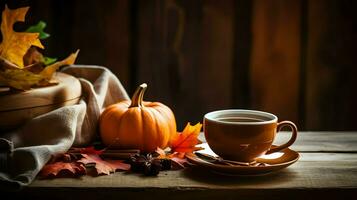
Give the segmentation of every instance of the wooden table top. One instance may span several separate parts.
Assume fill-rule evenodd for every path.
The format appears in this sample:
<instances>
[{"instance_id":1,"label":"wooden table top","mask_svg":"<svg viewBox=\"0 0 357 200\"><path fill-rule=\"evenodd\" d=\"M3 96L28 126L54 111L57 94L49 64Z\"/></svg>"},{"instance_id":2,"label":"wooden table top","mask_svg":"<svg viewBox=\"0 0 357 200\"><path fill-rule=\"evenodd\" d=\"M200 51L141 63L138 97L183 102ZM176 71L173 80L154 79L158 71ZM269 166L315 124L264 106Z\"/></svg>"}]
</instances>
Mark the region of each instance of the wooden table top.
<instances>
[{"instance_id":1,"label":"wooden table top","mask_svg":"<svg viewBox=\"0 0 357 200\"><path fill-rule=\"evenodd\" d=\"M91 199L124 199L131 198L136 199L140 198L151 199L200 199L204 198L215 199L221 198L228 199L236 198L243 199L279 199L283 198L296 199L314 199L324 197L324 199L345 198L357 199L357 132L300 132L299 137L291 149L299 152L301 156L298 162L276 173L257 177L226 177L193 168L188 168L184 170L162 172L156 177L144 177L140 175L120 172L107 176L93 177L86 176L79 179L64 178L49 180L36 180L28 187L23 190L20 195L32 196L41 199L49 198L54 199L82 198ZM289 134L280 133L276 143L282 143L288 139Z\"/></svg>"}]
</instances>

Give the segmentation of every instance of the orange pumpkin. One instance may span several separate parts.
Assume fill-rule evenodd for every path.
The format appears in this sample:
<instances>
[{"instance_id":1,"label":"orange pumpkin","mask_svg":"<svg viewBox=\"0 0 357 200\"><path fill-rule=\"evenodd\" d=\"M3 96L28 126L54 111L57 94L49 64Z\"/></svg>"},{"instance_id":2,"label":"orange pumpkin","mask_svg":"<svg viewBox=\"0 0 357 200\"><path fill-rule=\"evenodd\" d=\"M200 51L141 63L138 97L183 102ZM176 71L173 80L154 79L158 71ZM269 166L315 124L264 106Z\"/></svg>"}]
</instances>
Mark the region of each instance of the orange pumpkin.
<instances>
[{"instance_id":1,"label":"orange pumpkin","mask_svg":"<svg viewBox=\"0 0 357 200\"><path fill-rule=\"evenodd\" d=\"M155 151L157 147L163 148L167 147L172 135L176 133L176 124L174 115L170 108L159 102L147 102L143 101L143 96L147 86L145 83L139 86L132 97L131 101L124 101L111 105L104 110L100 118L100 132L103 143L110 148L129 149L139 149L144 152L150 152Z\"/></svg>"}]
</instances>

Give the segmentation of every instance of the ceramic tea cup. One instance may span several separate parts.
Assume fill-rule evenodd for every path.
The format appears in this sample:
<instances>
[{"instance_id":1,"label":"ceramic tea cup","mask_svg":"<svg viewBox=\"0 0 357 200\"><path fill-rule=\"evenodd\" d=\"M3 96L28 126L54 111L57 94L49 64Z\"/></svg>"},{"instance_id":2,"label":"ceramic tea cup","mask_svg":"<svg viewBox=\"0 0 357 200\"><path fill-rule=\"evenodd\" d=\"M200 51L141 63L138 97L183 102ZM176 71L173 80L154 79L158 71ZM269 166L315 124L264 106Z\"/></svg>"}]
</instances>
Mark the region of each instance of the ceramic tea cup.
<instances>
[{"instance_id":1,"label":"ceramic tea cup","mask_svg":"<svg viewBox=\"0 0 357 200\"><path fill-rule=\"evenodd\" d=\"M265 112L254 110L231 109L229 110L219 110L208 113L204 116L203 123L205 137L208 144L215 153L225 159L239 161L250 162L259 157L265 154L268 154L280 151L290 146L295 142L297 135L297 127L292 121L286 121L278 122L278 118L273 114ZM272 145L276 135L282 128L288 126L292 131L292 135L289 141L282 145L273 148Z\"/></svg>"}]
</instances>

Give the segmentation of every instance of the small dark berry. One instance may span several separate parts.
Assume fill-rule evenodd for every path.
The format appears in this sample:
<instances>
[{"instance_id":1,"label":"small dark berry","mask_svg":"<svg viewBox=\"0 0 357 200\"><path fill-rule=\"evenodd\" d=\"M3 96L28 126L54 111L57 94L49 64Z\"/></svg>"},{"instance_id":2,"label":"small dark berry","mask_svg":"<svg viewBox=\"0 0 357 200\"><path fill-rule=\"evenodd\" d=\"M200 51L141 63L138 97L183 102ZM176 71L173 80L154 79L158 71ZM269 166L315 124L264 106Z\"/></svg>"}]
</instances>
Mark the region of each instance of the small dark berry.
<instances>
[{"instance_id":1,"label":"small dark berry","mask_svg":"<svg viewBox=\"0 0 357 200\"><path fill-rule=\"evenodd\" d=\"M147 176L155 176L160 172L161 168L161 164L156 162L146 162L144 166L145 166L144 169L144 174Z\"/></svg>"},{"instance_id":2,"label":"small dark berry","mask_svg":"<svg viewBox=\"0 0 357 200\"><path fill-rule=\"evenodd\" d=\"M170 170L172 166L172 161L169 159L160 159L162 167L162 170Z\"/></svg>"}]
</instances>

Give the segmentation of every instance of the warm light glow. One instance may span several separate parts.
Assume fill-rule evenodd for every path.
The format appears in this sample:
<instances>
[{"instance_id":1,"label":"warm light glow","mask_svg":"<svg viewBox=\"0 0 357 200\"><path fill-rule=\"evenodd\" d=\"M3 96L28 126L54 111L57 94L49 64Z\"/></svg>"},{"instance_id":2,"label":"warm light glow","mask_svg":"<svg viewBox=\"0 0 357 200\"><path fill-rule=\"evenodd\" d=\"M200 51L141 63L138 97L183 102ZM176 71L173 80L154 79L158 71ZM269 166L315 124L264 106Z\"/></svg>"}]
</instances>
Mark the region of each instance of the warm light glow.
<instances>
[{"instance_id":1,"label":"warm light glow","mask_svg":"<svg viewBox=\"0 0 357 200\"><path fill-rule=\"evenodd\" d=\"M218 157L219 156L212 151L207 143L203 143L196 146L204 148L204 150L197 151L197 152L210 155L213 156L214 156ZM266 155L261 156L260 158L267 159L276 159L281 157L285 154L282 152L278 152L274 153Z\"/></svg>"},{"instance_id":2,"label":"warm light glow","mask_svg":"<svg viewBox=\"0 0 357 200\"><path fill-rule=\"evenodd\" d=\"M260 158L267 159L276 159L281 157L285 154L282 152L278 152L274 153L266 155L261 156Z\"/></svg>"},{"instance_id":3,"label":"warm light glow","mask_svg":"<svg viewBox=\"0 0 357 200\"><path fill-rule=\"evenodd\" d=\"M210 155L213 156L218 157L218 155L213 152L210 148L208 144L209 143L203 143L196 146L201 147L205 149L198 151L197 152Z\"/></svg>"}]
</instances>

